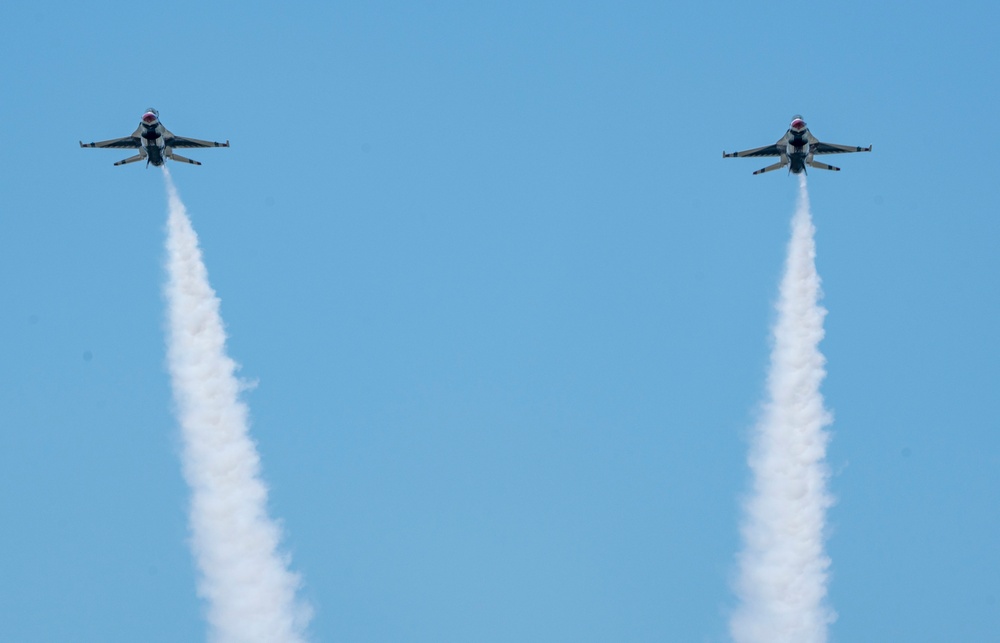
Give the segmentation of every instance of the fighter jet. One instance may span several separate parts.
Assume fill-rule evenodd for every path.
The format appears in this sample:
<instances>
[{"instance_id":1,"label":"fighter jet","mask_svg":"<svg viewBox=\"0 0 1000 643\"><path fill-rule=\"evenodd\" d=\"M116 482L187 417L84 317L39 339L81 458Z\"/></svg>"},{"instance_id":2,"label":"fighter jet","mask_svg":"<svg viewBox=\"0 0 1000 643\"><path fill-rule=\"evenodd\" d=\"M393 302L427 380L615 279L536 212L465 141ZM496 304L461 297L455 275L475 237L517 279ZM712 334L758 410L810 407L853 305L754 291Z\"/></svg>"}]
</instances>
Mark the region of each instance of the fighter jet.
<instances>
[{"instance_id":1,"label":"fighter jet","mask_svg":"<svg viewBox=\"0 0 1000 643\"><path fill-rule=\"evenodd\" d=\"M172 151L177 148L229 147L229 141L222 143L175 136L160 123L158 110L149 107L142 116L138 127L132 135L127 137L84 144L80 142L80 147L95 148L116 148L137 149L139 154L114 163L115 166L146 160L147 165L161 166L168 159L201 166L200 162L181 156Z\"/></svg>"},{"instance_id":2,"label":"fighter jet","mask_svg":"<svg viewBox=\"0 0 1000 643\"><path fill-rule=\"evenodd\" d=\"M821 142L813 136L800 115L795 115L787 132L776 144L732 153L723 152L723 158L740 157L762 157L775 156L780 157L779 162L753 172L754 175L760 174L789 166L790 173L797 174L806 172L806 166L827 170L840 171L839 167L833 166L813 160L814 155L859 152L870 152L873 147L848 146Z\"/></svg>"}]
</instances>

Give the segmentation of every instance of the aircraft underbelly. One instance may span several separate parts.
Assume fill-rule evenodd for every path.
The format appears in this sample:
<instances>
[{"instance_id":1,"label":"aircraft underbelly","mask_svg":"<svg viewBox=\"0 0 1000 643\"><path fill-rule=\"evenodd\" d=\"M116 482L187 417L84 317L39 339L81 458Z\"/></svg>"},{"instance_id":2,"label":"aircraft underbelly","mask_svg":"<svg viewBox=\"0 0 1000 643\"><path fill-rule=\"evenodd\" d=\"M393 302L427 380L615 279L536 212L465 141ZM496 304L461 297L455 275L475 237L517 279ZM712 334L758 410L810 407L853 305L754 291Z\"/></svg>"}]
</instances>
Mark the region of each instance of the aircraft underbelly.
<instances>
[{"instance_id":1,"label":"aircraft underbelly","mask_svg":"<svg viewBox=\"0 0 1000 643\"><path fill-rule=\"evenodd\" d=\"M791 173L798 174L805 171L805 167L806 153L793 153L789 155L790 167Z\"/></svg>"},{"instance_id":2,"label":"aircraft underbelly","mask_svg":"<svg viewBox=\"0 0 1000 643\"><path fill-rule=\"evenodd\" d=\"M163 164L164 160L163 156L159 147L155 145L145 147L148 155L149 163L157 167Z\"/></svg>"}]
</instances>

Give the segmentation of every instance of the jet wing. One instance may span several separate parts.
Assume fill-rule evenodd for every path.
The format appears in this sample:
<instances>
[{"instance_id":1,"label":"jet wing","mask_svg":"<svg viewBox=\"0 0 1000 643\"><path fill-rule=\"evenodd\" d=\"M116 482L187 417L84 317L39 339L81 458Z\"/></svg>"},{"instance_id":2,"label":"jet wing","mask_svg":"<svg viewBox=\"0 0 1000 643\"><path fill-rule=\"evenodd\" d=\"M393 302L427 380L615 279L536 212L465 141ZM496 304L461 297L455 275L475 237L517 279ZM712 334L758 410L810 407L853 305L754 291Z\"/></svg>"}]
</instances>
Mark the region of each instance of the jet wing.
<instances>
[{"instance_id":1,"label":"jet wing","mask_svg":"<svg viewBox=\"0 0 1000 643\"><path fill-rule=\"evenodd\" d=\"M140 138L141 128L137 128L133 135L121 138L89 143L85 144L80 141L80 147L91 148L141 148L141 143Z\"/></svg>"},{"instance_id":2,"label":"jet wing","mask_svg":"<svg viewBox=\"0 0 1000 643\"><path fill-rule=\"evenodd\" d=\"M229 141L223 143L176 136L167 130L164 134L164 146L171 148L200 148L223 147L229 147Z\"/></svg>"},{"instance_id":3,"label":"jet wing","mask_svg":"<svg viewBox=\"0 0 1000 643\"><path fill-rule=\"evenodd\" d=\"M780 156L781 152L777 144L774 144L748 150L731 153L723 153L724 158L739 157L757 157Z\"/></svg>"},{"instance_id":4,"label":"jet wing","mask_svg":"<svg viewBox=\"0 0 1000 643\"><path fill-rule=\"evenodd\" d=\"M871 152L871 146L866 147L856 146L850 146L817 142L810 147L813 154L832 154L841 153L864 152Z\"/></svg>"}]
</instances>

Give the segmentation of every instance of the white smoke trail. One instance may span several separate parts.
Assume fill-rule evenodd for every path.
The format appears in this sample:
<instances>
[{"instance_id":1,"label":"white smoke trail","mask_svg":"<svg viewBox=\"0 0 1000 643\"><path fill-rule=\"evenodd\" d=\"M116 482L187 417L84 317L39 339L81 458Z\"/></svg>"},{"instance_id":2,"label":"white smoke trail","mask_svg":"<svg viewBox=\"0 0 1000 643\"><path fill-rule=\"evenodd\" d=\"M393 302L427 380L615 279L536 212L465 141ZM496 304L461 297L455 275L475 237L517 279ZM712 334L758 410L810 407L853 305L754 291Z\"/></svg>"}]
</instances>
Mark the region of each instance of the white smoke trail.
<instances>
[{"instance_id":1,"label":"white smoke trail","mask_svg":"<svg viewBox=\"0 0 1000 643\"><path fill-rule=\"evenodd\" d=\"M199 594L207 600L211 640L220 643L301 642L310 611L295 599L299 578L287 569L288 558L279 552L280 529L267 515L267 491L261 480L258 452L248 434L247 408L239 398L241 386L235 375L236 364L225 353L225 332L219 311L219 300L210 285L195 233L169 174L164 167L169 206L167 250L168 362L183 438L184 474L192 490L190 517L194 555L200 572Z\"/></svg>"},{"instance_id":2,"label":"white smoke trail","mask_svg":"<svg viewBox=\"0 0 1000 643\"><path fill-rule=\"evenodd\" d=\"M741 529L745 546L739 557L739 574L735 588L741 601L730 623L731 634L738 643L821 643L827 640L827 627L836 617L826 602L829 560L824 550L825 511L833 502L827 490L828 471L824 461L829 436L824 428L832 419L824 408L820 385L825 375L825 359L817 347L824 335L823 322L826 312L819 304L820 280L815 268L815 244L805 176L800 174L799 199L793 221L785 273L781 283L768 384L769 397L753 439L749 461L754 478Z\"/></svg>"}]
</instances>

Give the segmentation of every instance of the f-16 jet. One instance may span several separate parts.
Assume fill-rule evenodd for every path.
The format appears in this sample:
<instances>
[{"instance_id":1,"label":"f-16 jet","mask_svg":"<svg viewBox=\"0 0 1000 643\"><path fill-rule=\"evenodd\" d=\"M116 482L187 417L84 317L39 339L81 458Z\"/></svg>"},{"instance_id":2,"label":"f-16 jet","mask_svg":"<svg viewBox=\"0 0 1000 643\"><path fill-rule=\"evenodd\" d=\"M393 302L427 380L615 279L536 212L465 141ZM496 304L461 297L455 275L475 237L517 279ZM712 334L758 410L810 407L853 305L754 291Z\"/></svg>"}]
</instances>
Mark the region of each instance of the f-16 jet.
<instances>
[{"instance_id":1,"label":"f-16 jet","mask_svg":"<svg viewBox=\"0 0 1000 643\"><path fill-rule=\"evenodd\" d=\"M80 142L80 147L91 148L108 148L137 149L139 154L114 163L115 166L146 160L147 168L150 163L158 168L168 159L200 166L200 162L178 155L173 150L177 148L196 148L229 147L229 140L224 143L175 136L160 123L158 110L149 107L142 116L138 127L133 134L127 137L84 144Z\"/></svg>"},{"instance_id":2,"label":"f-16 jet","mask_svg":"<svg viewBox=\"0 0 1000 643\"><path fill-rule=\"evenodd\" d=\"M753 149L731 153L723 152L723 158L740 157L780 157L779 162L753 172L754 175L760 174L789 166L790 173L797 174L806 172L806 166L827 170L840 171L840 168L814 160L814 155L860 152L870 152L872 147L851 146L834 144L820 142L808 129L805 122L800 115L795 115L786 134L774 144Z\"/></svg>"}]
</instances>

